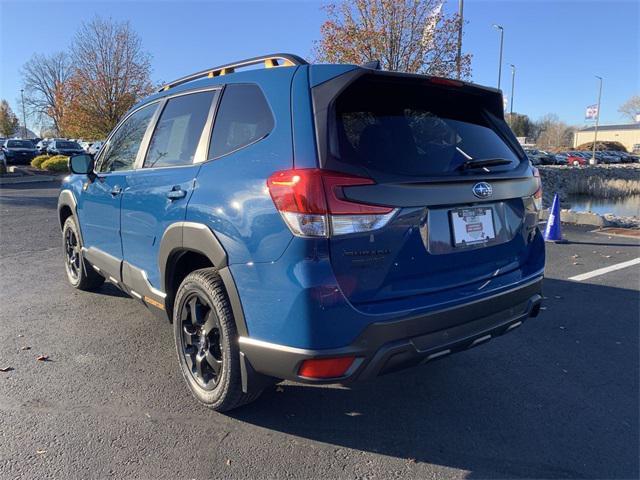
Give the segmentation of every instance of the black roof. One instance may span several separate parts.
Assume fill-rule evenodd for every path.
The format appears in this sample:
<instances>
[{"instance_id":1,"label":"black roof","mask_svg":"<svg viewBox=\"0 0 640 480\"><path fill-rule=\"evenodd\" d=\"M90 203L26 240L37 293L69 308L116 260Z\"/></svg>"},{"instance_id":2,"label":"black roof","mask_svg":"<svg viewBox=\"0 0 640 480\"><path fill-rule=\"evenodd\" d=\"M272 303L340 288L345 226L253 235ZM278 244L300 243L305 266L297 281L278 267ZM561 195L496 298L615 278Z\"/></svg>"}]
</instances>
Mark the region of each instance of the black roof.
<instances>
[{"instance_id":1,"label":"black roof","mask_svg":"<svg viewBox=\"0 0 640 480\"><path fill-rule=\"evenodd\" d=\"M598 126L598 131L617 130L640 130L640 123L635 123L633 124L629 124L607 125L602 125ZM594 131L595 126L585 127L580 129L579 131L582 132Z\"/></svg>"}]
</instances>

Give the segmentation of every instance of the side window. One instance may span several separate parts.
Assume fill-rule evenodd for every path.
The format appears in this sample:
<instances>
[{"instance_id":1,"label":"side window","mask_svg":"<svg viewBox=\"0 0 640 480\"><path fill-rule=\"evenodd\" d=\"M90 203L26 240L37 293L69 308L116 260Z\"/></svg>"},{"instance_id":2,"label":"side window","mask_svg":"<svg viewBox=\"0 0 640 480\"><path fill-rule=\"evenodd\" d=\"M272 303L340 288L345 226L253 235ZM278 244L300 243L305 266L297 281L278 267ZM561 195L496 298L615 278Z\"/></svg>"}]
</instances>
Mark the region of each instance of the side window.
<instances>
[{"instance_id":1,"label":"side window","mask_svg":"<svg viewBox=\"0 0 640 480\"><path fill-rule=\"evenodd\" d=\"M176 166L192 164L194 156L206 122L212 101L217 94L217 90L197 93L184 95L173 98L168 101L161 115L151 140L143 168Z\"/></svg>"},{"instance_id":2,"label":"side window","mask_svg":"<svg viewBox=\"0 0 640 480\"><path fill-rule=\"evenodd\" d=\"M210 145L208 159L217 158L255 142L267 136L274 127L274 121L272 113L267 101L259 87L255 85L236 84L238 85L229 85L225 88L217 114Z\"/></svg>"},{"instance_id":3,"label":"side window","mask_svg":"<svg viewBox=\"0 0 640 480\"><path fill-rule=\"evenodd\" d=\"M100 159L97 171L102 172L108 172L126 170L133 168L139 148L146 130L153 115L158 107L157 102L139 110L128 118L118 129L110 139L105 150Z\"/></svg>"}]
</instances>

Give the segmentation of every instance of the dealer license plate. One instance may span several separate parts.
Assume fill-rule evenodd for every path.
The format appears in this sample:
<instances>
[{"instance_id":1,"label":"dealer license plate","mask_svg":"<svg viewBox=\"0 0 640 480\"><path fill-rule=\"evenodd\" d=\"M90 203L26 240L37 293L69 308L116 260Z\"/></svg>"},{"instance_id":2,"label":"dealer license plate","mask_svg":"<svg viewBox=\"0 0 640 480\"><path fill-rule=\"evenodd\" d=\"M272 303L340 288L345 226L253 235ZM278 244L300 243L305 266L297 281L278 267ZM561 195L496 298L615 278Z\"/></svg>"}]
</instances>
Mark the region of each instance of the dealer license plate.
<instances>
[{"instance_id":1,"label":"dealer license plate","mask_svg":"<svg viewBox=\"0 0 640 480\"><path fill-rule=\"evenodd\" d=\"M454 238L454 243L456 247L485 243L494 238L495 234L493 219L493 211L491 207L471 207L452 210L450 212L451 221Z\"/></svg>"}]
</instances>

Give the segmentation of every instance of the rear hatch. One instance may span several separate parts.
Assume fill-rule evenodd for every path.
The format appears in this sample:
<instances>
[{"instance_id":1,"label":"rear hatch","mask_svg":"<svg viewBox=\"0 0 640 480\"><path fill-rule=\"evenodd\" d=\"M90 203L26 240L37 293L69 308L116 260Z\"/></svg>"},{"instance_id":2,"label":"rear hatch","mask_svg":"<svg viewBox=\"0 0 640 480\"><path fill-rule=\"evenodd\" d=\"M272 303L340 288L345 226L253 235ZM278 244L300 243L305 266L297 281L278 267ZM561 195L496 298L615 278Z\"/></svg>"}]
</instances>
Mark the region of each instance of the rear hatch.
<instances>
[{"instance_id":1,"label":"rear hatch","mask_svg":"<svg viewBox=\"0 0 640 480\"><path fill-rule=\"evenodd\" d=\"M537 212L533 196L539 188L539 180L503 118L501 94L497 91L445 79L358 69L313 88L313 98L321 168L374 180L368 185L343 186L339 194L345 201L393 208L393 215L377 229L329 236L332 268L343 292L355 305L371 304L457 289L456 298L463 294L464 286L486 281L519 268L527 261L537 222Z\"/></svg>"}]
</instances>

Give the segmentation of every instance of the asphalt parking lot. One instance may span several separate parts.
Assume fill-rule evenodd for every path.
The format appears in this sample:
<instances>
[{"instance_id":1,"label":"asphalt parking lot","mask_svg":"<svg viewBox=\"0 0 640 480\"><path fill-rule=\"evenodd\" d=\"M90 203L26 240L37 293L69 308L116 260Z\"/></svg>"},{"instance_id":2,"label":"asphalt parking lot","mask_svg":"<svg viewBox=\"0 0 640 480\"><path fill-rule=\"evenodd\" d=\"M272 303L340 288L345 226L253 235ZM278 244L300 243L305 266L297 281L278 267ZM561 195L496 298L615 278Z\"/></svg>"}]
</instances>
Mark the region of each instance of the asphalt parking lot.
<instances>
[{"instance_id":1,"label":"asphalt parking lot","mask_svg":"<svg viewBox=\"0 0 640 480\"><path fill-rule=\"evenodd\" d=\"M563 229L569 245L548 245L545 311L513 332L474 349L425 366L386 377L348 389L335 386L312 387L289 383L268 390L258 402L225 416L198 406L183 383L173 348L172 327L107 283L97 294L74 291L65 281L56 213L57 186L54 182L1 187L0 197L0 366L14 369L0 375L0 478L9 478L307 478L637 478L639 474L639 352L640 264L580 281L567 280L577 275L640 257L638 240L593 233L577 227ZM49 355L48 362L36 362L38 355Z\"/></svg>"}]
</instances>

